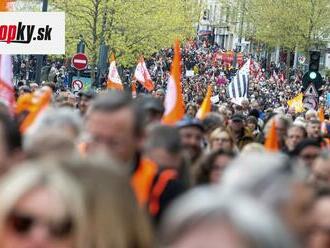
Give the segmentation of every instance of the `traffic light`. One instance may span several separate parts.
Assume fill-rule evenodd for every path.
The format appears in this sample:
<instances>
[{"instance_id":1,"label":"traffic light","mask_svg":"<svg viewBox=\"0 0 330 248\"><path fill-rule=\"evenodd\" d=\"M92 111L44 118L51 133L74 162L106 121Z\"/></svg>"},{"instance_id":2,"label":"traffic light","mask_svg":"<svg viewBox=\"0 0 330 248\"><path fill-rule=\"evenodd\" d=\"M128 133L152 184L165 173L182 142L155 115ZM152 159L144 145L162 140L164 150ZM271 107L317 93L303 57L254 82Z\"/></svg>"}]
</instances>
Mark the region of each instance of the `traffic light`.
<instances>
[{"instance_id":1,"label":"traffic light","mask_svg":"<svg viewBox=\"0 0 330 248\"><path fill-rule=\"evenodd\" d=\"M310 60L309 67L309 71L312 71L317 72L319 70L320 56L320 52L318 51L311 51L310 54Z\"/></svg>"},{"instance_id":2,"label":"traffic light","mask_svg":"<svg viewBox=\"0 0 330 248\"><path fill-rule=\"evenodd\" d=\"M302 80L303 85L303 89L306 90L312 82L316 90L319 90L323 84L323 80L321 74L319 72L310 70L311 71L306 72L303 77Z\"/></svg>"}]
</instances>

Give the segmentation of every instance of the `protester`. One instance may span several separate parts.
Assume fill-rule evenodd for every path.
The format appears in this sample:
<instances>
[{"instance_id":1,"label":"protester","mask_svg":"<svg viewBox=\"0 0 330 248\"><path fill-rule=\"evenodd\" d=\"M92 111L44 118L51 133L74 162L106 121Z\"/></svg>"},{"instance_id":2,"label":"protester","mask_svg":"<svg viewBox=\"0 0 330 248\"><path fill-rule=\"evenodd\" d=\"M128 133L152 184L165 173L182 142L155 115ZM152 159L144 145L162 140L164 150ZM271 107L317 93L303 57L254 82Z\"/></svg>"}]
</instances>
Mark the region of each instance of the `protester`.
<instances>
[{"instance_id":1,"label":"protester","mask_svg":"<svg viewBox=\"0 0 330 248\"><path fill-rule=\"evenodd\" d=\"M226 150L216 149L210 153L203 156L194 166L193 177L193 181L195 185L208 184L218 184L221 180L221 175L235 155L231 150Z\"/></svg>"},{"instance_id":2,"label":"protester","mask_svg":"<svg viewBox=\"0 0 330 248\"><path fill-rule=\"evenodd\" d=\"M271 210L254 200L246 196L236 195L225 196L220 194L213 189L209 188L199 188L190 192L174 204L163 220L160 237L161 247L171 247L175 248L194 247L218 247L224 244L228 247L274 247L290 248L299 247L284 225Z\"/></svg>"},{"instance_id":3,"label":"protester","mask_svg":"<svg viewBox=\"0 0 330 248\"><path fill-rule=\"evenodd\" d=\"M249 143L253 142L254 140L252 132L244 126L244 116L241 114L234 114L231 118L230 122L229 123L229 127L231 132L234 137L235 144L238 148L240 150L246 145Z\"/></svg>"},{"instance_id":4,"label":"protester","mask_svg":"<svg viewBox=\"0 0 330 248\"><path fill-rule=\"evenodd\" d=\"M141 148L140 146L143 133L143 122L136 112L131 99L129 98L127 94L114 91L97 96L86 115L86 131L90 137L89 136L88 152L103 151L116 159L126 164L129 170L133 168L136 161L138 152L140 152Z\"/></svg>"},{"instance_id":5,"label":"protester","mask_svg":"<svg viewBox=\"0 0 330 248\"><path fill-rule=\"evenodd\" d=\"M25 164L10 172L1 179L0 186L0 198L2 203L0 209L0 242L2 247L68 247L88 247L85 242L87 227L85 221L85 211L81 189L72 179L58 168L51 167L49 163L33 162L33 165L29 164Z\"/></svg>"},{"instance_id":6,"label":"protester","mask_svg":"<svg viewBox=\"0 0 330 248\"><path fill-rule=\"evenodd\" d=\"M61 130L57 129L51 129L49 130L43 130L42 132L32 135L25 142L24 146L24 150L26 157L30 159L34 159L48 157L59 158L63 159L64 158L68 158L78 156L78 150L76 144L73 139Z\"/></svg>"},{"instance_id":7,"label":"protester","mask_svg":"<svg viewBox=\"0 0 330 248\"><path fill-rule=\"evenodd\" d=\"M163 125L157 124L153 126L151 126L148 131L147 129L146 140L144 144L144 148L146 156L153 160L159 165L164 168L174 168L179 169L182 165L184 158L182 152L182 148L179 131L176 128Z\"/></svg>"},{"instance_id":8,"label":"protester","mask_svg":"<svg viewBox=\"0 0 330 248\"><path fill-rule=\"evenodd\" d=\"M229 195L234 195L240 193L247 194L255 198L259 201L264 203L275 211L283 220L296 238L302 243L306 242L312 226L311 219L311 207L313 199L313 191L307 183L308 171L303 165L295 161L284 155L278 154L258 153L245 155L241 155L230 164L224 173L219 188L224 191Z\"/></svg>"},{"instance_id":9,"label":"protester","mask_svg":"<svg viewBox=\"0 0 330 248\"><path fill-rule=\"evenodd\" d=\"M311 236L308 243L307 247L310 248L325 248L330 246L330 237L329 233L330 223L329 213L330 203L330 196L328 193L317 198L314 204L313 209L313 213L314 225Z\"/></svg>"},{"instance_id":10,"label":"protester","mask_svg":"<svg viewBox=\"0 0 330 248\"><path fill-rule=\"evenodd\" d=\"M319 120L315 119L312 119L307 122L307 126L306 129L308 138L312 138L317 139L321 138L321 124Z\"/></svg>"},{"instance_id":11,"label":"protester","mask_svg":"<svg viewBox=\"0 0 330 248\"><path fill-rule=\"evenodd\" d=\"M211 133L209 141L209 147L211 151L217 150L220 149L230 151L236 151L237 148L235 147L234 138L232 137L232 133L228 130L224 128L217 128Z\"/></svg>"},{"instance_id":12,"label":"protester","mask_svg":"<svg viewBox=\"0 0 330 248\"><path fill-rule=\"evenodd\" d=\"M307 138L307 133L304 127L296 125L293 125L289 127L286 134L285 143L286 147L288 152L292 152L294 150L298 143L300 143L303 139Z\"/></svg>"},{"instance_id":13,"label":"protester","mask_svg":"<svg viewBox=\"0 0 330 248\"><path fill-rule=\"evenodd\" d=\"M144 154L158 165L158 170L153 183L151 187L152 191L149 197L150 199L148 205L150 214L154 217L155 221L159 221L165 209L169 206L172 201L188 189L190 183L189 178L189 169L186 164L186 160L182 152L182 148L180 140L179 131L174 127L172 127L156 124L147 131L147 138L144 147L145 151Z\"/></svg>"},{"instance_id":14,"label":"protester","mask_svg":"<svg viewBox=\"0 0 330 248\"><path fill-rule=\"evenodd\" d=\"M142 95L137 98L135 104L139 107L137 108L141 108L141 113L143 113L145 119L144 124L146 127L148 124L155 123L159 123L164 113L164 107L160 99L152 96L146 95Z\"/></svg>"},{"instance_id":15,"label":"protester","mask_svg":"<svg viewBox=\"0 0 330 248\"><path fill-rule=\"evenodd\" d=\"M326 191L330 190L330 156L329 151L323 151L314 162L312 166L312 171L311 180L314 186L317 191Z\"/></svg>"},{"instance_id":16,"label":"protester","mask_svg":"<svg viewBox=\"0 0 330 248\"><path fill-rule=\"evenodd\" d=\"M129 186L129 181L126 175L119 172L114 165L109 165L104 161L99 162L83 161L75 161L69 160L62 164L65 170L75 177L79 182L84 194L84 202L87 212L86 224L90 227L86 240L86 247L111 248L119 247L126 248L134 247L141 248L154 248L152 231L151 226L144 212L138 206L134 196L133 192Z\"/></svg>"},{"instance_id":17,"label":"protester","mask_svg":"<svg viewBox=\"0 0 330 248\"><path fill-rule=\"evenodd\" d=\"M91 102L91 101L94 97L94 93L90 91L89 92L81 91L78 95L79 99L77 104L81 114L84 115L85 115L86 112Z\"/></svg>"},{"instance_id":18,"label":"protester","mask_svg":"<svg viewBox=\"0 0 330 248\"><path fill-rule=\"evenodd\" d=\"M17 163L24 159L24 156L22 148L22 137L18 125L15 121L11 119L11 117L4 113L0 113L0 175L6 172L9 168L13 166Z\"/></svg>"},{"instance_id":19,"label":"protester","mask_svg":"<svg viewBox=\"0 0 330 248\"><path fill-rule=\"evenodd\" d=\"M296 156L303 161L308 168L312 168L312 166L316 158L320 155L321 151L321 145L319 140L313 139L305 139L298 143L292 153L295 157Z\"/></svg>"},{"instance_id":20,"label":"protester","mask_svg":"<svg viewBox=\"0 0 330 248\"><path fill-rule=\"evenodd\" d=\"M177 124L177 128L178 128L181 141L183 148L184 151L189 158L190 159L190 163L194 163L202 154L203 150L202 149L203 136L204 132L204 128L202 124L199 120L187 117L178 122Z\"/></svg>"}]
</instances>

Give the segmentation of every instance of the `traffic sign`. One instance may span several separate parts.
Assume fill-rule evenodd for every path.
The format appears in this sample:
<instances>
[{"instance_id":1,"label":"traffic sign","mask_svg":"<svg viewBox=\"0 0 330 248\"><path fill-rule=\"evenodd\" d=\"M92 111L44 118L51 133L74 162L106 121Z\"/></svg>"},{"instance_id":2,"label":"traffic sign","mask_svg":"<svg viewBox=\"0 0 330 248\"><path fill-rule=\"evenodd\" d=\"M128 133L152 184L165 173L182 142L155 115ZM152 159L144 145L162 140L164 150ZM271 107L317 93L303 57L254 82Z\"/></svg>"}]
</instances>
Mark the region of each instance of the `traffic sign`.
<instances>
[{"instance_id":1,"label":"traffic sign","mask_svg":"<svg viewBox=\"0 0 330 248\"><path fill-rule=\"evenodd\" d=\"M314 85L311 83L307 88L304 93L305 96L309 96L318 97L319 95Z\"/></svg>"},{"instance_id":2,"label":"traffic sign","mask_svg":"<svg viewBox=\"0 0 330 248\"><path fill-rule=\"evenodd\" d=\"M71 63L72 67L73 67L77 70L82 70L86 69L88 64L88 60L86 55L82 53L79 53L75 54L72 58Z\"/></svg>"},{"instance_id":3,"label":"traffic sign","mask_svg":"<svg viewBox=\"0 0 330 248\"><path fill-rule=\"evenodd\" d=\"M308 90L306 89L311 85L309 84L313 84L315 88L317 91L321 88L323 84L323 80L321 74L319 72L315 71L309 71L305 73L302 80L304 90Z\"/></svg>"},{"instance_id":4,"label":"traffic sign","mask_svg":"<svg viewBox=\"0 0 330 248\"><path fill-rule=\"evenodd\" d=\"M317 110L318 108L318 102L317 97L309 96L305 96L307 97L304 97L303 101L303 105L305 109L312 109Z\"/></svg>"},{"instance_id":5,"label":"traffic sign","mask_svg":"<svg viewBox=\"0 0 330 248\"><path fill-rule=\"evenodd\" d=\"M302 56L300 56L298 57L298 61L300 64L304 64L306 60L306 57Z\"/></svg>"},{"instance_id":6,"label":"traffic sign","mask_svg":"<svg viewBox=\"0 0 330 248\"><path fill-rule=\"evenodd\" d=\"M78 91L82 90L83 88L83 82L79 80L75 80L72 82L72 86L73 90Z\"/></svg>"}]
</instances>

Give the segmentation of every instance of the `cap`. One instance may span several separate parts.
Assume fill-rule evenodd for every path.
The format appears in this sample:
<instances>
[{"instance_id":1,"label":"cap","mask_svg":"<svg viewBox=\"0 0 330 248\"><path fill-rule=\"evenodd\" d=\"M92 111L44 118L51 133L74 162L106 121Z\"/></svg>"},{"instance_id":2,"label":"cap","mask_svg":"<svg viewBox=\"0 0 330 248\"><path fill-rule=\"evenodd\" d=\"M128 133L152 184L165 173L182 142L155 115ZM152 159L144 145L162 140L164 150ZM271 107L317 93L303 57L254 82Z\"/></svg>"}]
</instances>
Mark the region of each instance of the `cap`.
<instances>
[{"instance_id":1,"label":"cap","mask_svg":"<svg viewBox=\"0 0 330 248\"><path fill-rule=\"evenodd\" d=\"M84 97L90 98L90 99L95 97L95 93L93 91L89 90L90 91L80 91L78 94L79 97L86 96Z\"/></svg>"},{"instance_id":2,"label":"cap","mask_svg":"<svg viewBox=\"0 0 330 248\"><path fill-rule=\"evenodd\" d=\"M184 117L183 119L176 123L176 127L179 129L187 127L195 127L199 128L202 132L204 132L204 128L202 124L198 119L194 118Z\"/></svg>"},{"instance_id":3,"label":"cap","mask_svg":"<svg viewBox=\"0 0 330 248\"><path fill-rule=\"evenodd\" d=\"M243 121L245 119L243 115L241 114L234 114L231 119L231 120L236 121Z\"/></svg>"}]
</instances>

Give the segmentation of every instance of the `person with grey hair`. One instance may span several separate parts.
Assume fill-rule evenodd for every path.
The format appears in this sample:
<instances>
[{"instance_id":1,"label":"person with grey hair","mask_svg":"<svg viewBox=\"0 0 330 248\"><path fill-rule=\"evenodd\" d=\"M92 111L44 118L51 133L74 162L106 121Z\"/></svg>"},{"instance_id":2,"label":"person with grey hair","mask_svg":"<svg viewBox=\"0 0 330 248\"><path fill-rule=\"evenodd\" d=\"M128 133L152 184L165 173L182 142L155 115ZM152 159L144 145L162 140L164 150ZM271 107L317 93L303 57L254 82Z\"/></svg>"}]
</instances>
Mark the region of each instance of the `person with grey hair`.
<instances>
[{"instance_id":1,"label":"person with grey hair","mask_svg":"<svg viewBox=\"0 0 330 248\"><path fill-rule=\"evenodd\" d=\"M36 121L28 132L27 137L39 134L44 131L49 130L56 130L54 129L60 130L70 137L72 140L76 140L79 136L82 128L82 120L78 112L70 108L64 107L62 108L50 108L40 115L40 117Z\"/></svg>"},{"instance_id":2,"label":"person with grey hair","mask_svg":"<svg viewBox=\"0 0 330 248\"><path fill-rule=\"evenodd\" d=\"M247 194L264 203L278 213L295 234L297 238L303 242L308 236L309 231L311 227L311 223L309 223L311 207L311 203L314 195L313 190L307 185L308 172L304 164L300 164L298 161L294 160L283 154L263 153L252 154L242 155L233 161L223 175L219 188L224 191L229 195L234 195L240 193Z\"/></svg>"},{"instance_id":3,"label":"person with grey hair","mask_svg":"<svg viewBox=\"0 0 330 248\"><path fill-rule=\"evenodd\" d=\"M236 247L259 248L294 248L298 246L293 237L278 217L271 210L247 195L238 194L232 195L228 195L223 192L218 192L215 188L205 187L201 187L191 191L175 202L174 204L164 216L160 230L160 247L182 248L189 247Z\"/></svg>"},{"instance_id":4,"label":"person with grey hair","mask_svg":"<svg viewBox=\"0 0 330 248\"><path fill-rule=\"evenodd\" d=\"M23 144L23 148L29 157L41 157L51 155L60 156L74 155L76 152L76 143L80 135L82 126L82 120L78 112L70 108L49 108L40 116L24 136Z\"/></svg>"}]
</instances>

